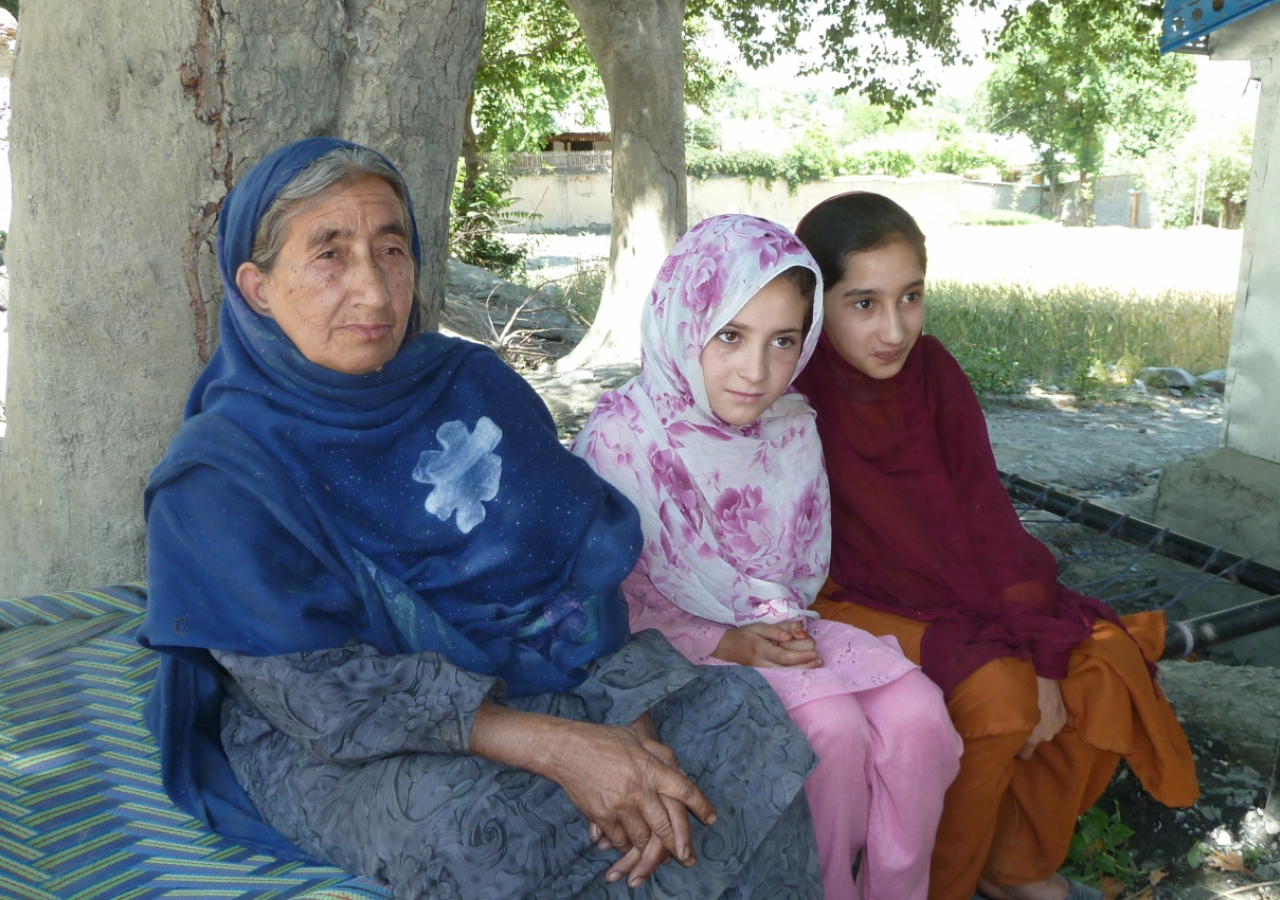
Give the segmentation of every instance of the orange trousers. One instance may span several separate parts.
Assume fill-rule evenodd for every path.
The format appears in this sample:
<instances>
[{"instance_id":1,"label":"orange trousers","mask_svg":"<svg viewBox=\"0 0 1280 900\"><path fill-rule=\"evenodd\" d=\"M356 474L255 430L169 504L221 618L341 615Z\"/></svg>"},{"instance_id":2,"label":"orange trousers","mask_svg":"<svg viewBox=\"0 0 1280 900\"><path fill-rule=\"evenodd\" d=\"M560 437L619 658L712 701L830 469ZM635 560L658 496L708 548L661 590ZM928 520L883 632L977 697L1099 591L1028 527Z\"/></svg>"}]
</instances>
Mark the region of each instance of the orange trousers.
<instances>
[{"instance_id":1,"label":"orange trousers","mask_svg":"<svg viewBox=\"0 0 1280 900\"><path fill-rule=\"evenodd\" d=\"M1060 683L1069 722L1053 740L1039 744L1029 761L1015 759L1039 719L1037 678L1031 662L1006 657L986 664L957 686L948 700L948 712L965 745L959 773L948 791L931 861L929 900L971 900L980 876L999 886L1024 884L1050 877L1065 860L1077 817L1097 801L1123 757L1152 797L1168 806L1190 806L1200 796L1191 750L1167 700L1149 676L1143 657L1155 661L1164 652L1165 614L1157 612L1123 617L1131 638L1109 622L1098 620L1093 635L1072 652L1067 678ZM926 623L828 598L836 586L830 581L813 607L823 618L845 622L879 636L894 635L909 658L918 663Z\"/></svg>"}]
</instances>

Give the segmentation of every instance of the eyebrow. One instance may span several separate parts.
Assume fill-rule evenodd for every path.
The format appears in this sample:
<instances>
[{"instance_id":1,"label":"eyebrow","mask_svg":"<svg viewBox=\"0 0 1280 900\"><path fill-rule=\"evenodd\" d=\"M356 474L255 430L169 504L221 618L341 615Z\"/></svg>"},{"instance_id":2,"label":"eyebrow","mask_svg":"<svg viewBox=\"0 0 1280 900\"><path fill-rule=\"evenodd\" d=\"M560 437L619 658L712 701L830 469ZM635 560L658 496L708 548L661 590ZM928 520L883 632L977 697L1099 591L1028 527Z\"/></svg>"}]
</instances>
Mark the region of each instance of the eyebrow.
<instances>
[{"instance_id":1,"label":"eyebrow","mask_svg":"<svg viewBox=\"0 0 1280 900\"><path fill-rule=\"evenodd\" d=\"M882 292L874 288L854 288L844 292L843 297L873 295ZM924 279L921 278L905 286L901 291L906 291L924 287Z\"/></svg>"},{"instance_id":2,"label":"eyebrow","mask_svg":"<svg viewBox=\"0 0 1280 900\"><path fill-rule=\"evenodd\" d=\"M354 233L351 229L337 228L329 228L314 232L308 242L308 246L312 248L326 244L335 239L352 237ZM378 229L375 236L380 236L391 234L406 238L408 237L408 232L402 222L388 222Z\"/></svg>"}]
</instances>

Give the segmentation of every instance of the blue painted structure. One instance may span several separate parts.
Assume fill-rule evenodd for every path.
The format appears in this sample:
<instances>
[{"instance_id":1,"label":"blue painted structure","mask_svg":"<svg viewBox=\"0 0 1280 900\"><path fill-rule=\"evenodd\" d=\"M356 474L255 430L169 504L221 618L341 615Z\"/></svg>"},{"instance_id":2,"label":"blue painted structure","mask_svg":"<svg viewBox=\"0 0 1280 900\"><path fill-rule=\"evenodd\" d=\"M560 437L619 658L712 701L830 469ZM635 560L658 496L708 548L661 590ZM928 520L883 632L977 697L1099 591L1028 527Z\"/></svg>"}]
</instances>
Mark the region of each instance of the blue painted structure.
<instances>
[{"instance_id":1,"label":"blue painted structure","mask_svg":"<svg viewBox=\"0 0 1280 900\"><path fill-rule=\"evenodd\" d=\"M1167 53L1181 48L1232 22L1247 16L1277 1L1273 0L1166 0L1160 44L1161 52Z\"/></svg>"}]
</instances>

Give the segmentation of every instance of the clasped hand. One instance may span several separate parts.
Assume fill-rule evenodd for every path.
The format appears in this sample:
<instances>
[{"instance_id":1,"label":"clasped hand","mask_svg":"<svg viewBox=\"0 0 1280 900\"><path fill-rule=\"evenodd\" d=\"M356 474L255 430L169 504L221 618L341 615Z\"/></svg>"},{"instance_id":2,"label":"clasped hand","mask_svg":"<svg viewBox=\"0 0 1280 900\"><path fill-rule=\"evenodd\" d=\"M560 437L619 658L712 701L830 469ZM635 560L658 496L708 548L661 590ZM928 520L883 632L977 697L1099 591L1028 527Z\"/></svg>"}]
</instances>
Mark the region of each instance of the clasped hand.
<instances>
[{"instance_id":1,"label":"clasped hand","mask_svg":"<svg viewBox=\"0 0 1280 900\"><path fill-rule=\"evenodd\" d=\"M647 712L628 727L594 726L562 754L562 764L553 777L589 822L589 837L602 849L615 849L624 855L606 871L606 881L614 882L627 875L630 888L637 888L650 874L673 857L688 867L696 862L688 813L692 812L703 824L712 825L717 817L713 806L681 769L672 751L660 742Z\"/></svg>"},{"instance_id":2,"label":"clasped hand","mask_svg":"<svg viewBox=\"0 0 1280 900\"><path fill-rule=\"evenodd\" d=\"M1040 717L1039 721L1021 750L1016 755L1018 759L1025 761L1031 758L1039 744L1053 739L1067 723L1068 715L1058 681L1037 676L1037 682Z\"/></svg>"},{"instance_id":3,"label":"clasped hand","mask_svg":"<svg viewBox=\"0 0 1280 900\"><path fill-rule=\"evenodd\" d=\"M766 668L781 668L814 669L822 666L822 661L816 650L816 642L806 631L803 619L796 619L776 624L754 623L731 629L724 634L712 655L717 659L742 665Z\"/></svg>"}]
</instances>

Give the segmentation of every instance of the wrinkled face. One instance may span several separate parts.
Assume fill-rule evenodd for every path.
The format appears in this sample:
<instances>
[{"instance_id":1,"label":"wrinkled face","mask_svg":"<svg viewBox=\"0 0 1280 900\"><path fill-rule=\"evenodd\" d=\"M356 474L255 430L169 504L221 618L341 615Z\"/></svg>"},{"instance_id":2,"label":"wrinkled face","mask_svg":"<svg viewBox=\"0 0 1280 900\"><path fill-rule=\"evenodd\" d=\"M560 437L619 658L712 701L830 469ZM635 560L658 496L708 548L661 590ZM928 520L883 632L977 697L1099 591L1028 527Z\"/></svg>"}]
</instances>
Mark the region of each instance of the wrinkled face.
<instances>
[{"instance_id":1,"label":"wrinkled face","mask_svg":"<svg viewBox=\"0 0 1280 900\"><path fill-rule=\"evenodd\" d=\"M309 361L345 374L364 374L378 370L394 357L404 337L414 302L414 266L410 243L410 228L394 190L384 179L373 176L335 186L321 196L318 202L293 216L287 223L286 239L274 266L265 274L252 262L242 264L235 279L243 297L256 312L272 318Z\"/></svg>"},{"instance_id":2,"label":"wrinkled face","mask_svg":"<svg viewBox=\"0 0 1280 900\"><path fill-rule=\"evenodd\" d=\"M891 378L900 371L922 331L924 318L924 273L917 255L908 243L898 240L869 251L849 254L846 263L844 277L824 292L825 335L844 360L868 376L878 379Z\"/></svg>"},{"instance_id":3,"label":"wrinkled face","mask_svg":"<svg viewBox=\"0 0 1280 900\"><path fill-rule=\"evenodd\" d=\"M754 422L785 392L795 373L803 345L803 327L809 304L789 279L779 276L758 291L702 349L701 362L706 391L712 411L729 424L741 426Z\"/></svg>"}]
</instances>

